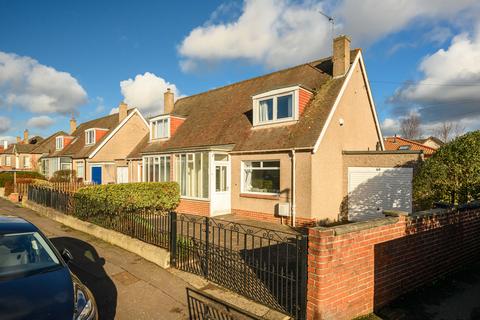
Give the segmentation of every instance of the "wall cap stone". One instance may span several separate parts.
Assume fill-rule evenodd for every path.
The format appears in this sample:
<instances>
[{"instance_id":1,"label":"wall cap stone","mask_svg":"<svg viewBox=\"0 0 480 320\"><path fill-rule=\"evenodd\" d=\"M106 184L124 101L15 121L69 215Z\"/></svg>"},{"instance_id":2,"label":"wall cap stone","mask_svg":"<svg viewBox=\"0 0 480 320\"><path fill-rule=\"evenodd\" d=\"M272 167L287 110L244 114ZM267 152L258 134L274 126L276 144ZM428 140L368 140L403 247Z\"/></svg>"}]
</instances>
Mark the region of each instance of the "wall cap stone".
<instances>
[{"instance_id":1,"label":"wall cap stone","mask_svg":"<svg viewBox=\"0 0 480 320\"><path fill-rule=\"evenodd\" d=\"M335 236L340 235L346 234L359 231L373 228L386 225L394 224L399 221L398 217L392 216L394 217L387 217L374 219L366 221L353 222L348 224L340 225L342 226L324 227L316 227L317 230L322 231L333 230Z\"/></svg>"},{"instance_id":2,"label":"wall cap stone","mask_svg":"<svg viewBox=\"0 0 480 320\"><path fill-rule=\"evenodd\" d=\"M405 216L409 216L409 213L405 211L397 210L384 210L383 212L386 217L394 217Z\"/></svg>"}]
</instances>

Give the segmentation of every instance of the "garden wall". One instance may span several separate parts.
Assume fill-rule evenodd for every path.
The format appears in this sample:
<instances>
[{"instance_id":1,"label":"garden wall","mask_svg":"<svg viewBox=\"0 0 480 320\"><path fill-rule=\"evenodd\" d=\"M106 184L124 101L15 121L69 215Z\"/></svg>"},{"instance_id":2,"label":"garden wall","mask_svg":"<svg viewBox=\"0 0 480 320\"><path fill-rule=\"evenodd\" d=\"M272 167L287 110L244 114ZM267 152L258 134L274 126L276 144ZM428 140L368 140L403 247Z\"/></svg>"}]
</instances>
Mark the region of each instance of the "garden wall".
<instances>
[{"instance_id":1,"label":"garden wall","mask_svg":"<svg viewBox=\"0 0 480 320\"><path fill-rule=\"evenodd\" d=\"M354 223L330 228L313 228L309 230L307 313L307 319L349 319L370 313L410 290L430 282L438 277L456 270L480 258L480 207L463 211L437 210L417 213L411 216L401 214L370 221Z\"/></svg>"}]
</instances>

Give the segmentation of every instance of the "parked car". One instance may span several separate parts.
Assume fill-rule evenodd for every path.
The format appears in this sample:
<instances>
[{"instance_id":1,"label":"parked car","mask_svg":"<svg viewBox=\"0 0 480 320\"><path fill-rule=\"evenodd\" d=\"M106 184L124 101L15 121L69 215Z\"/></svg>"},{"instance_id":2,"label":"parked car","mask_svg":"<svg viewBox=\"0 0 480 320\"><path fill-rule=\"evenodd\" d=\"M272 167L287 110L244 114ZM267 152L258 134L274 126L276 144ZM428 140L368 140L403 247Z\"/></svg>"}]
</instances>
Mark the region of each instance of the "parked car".
<instances>
[{"instance_id":1,"label":"parked car","mask_svg":"<svg viewBox=\"0 0 480 320\"><path fill-rule=\"evenodd\" d=\"M93 296L89 289L74 275L70 271L67 264L72 258L70 251L64 250L61 255L43 233L33 224L21 218L8 216L0 216L0 319L56 319L92 320L98 318L97 307Z\"/></svg>"}]
</instances>

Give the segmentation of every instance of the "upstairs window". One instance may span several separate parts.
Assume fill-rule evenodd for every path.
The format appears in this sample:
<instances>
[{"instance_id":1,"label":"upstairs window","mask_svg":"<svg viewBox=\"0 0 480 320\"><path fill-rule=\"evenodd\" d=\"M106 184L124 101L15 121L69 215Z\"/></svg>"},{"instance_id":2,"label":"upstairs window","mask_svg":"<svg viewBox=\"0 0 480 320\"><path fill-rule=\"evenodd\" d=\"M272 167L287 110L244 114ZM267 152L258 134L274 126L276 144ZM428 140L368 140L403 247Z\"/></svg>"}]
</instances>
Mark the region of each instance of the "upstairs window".
<instances>
[{"instance_id":1,"label":"upstairs window","mask_svg":"<svg viewBox=\"0 0 480 320\"><path fill-rule=\"evenodd\" d=\"M151 135L152 139L157 139L168 138L169 136L169 119L168 117L166 118L159 119L151 122Z\"/></svg>"},{"instance_id":2,"label":"upstairs window","mask_svg":"<svg viewBox=\"0 0 480 320\"><path fill-rule=\"evenodd\" d=\"M63 136L59 136L61 137L56 137L56 150L60 150L63 149L64 145L64 141Z\"/></svg>"},{"instance_id":3,"label":"upstairs window","mask_svg":"<svg viewBox=\"0 0 480 320\"><path fill-rule=\"evenodd\" d=\"M85 144L87 145L91 145L95 144L96 137L95 136L95 129L89 129L85 131L85 140L86 138Z\"/></svg>"},{"instance_id":4,"label":"upstairs window","mask_svg":"<svg viewBox=\"0 0 480 320\"><path fill-rule=\"evenodd\" d=\"M270 124L280 122L285 122L297 120L299 115L299 106L300 86L294 86L290 87L284 88L274 90L253 96L253 126Z\"/></svg>"}]
</instances>

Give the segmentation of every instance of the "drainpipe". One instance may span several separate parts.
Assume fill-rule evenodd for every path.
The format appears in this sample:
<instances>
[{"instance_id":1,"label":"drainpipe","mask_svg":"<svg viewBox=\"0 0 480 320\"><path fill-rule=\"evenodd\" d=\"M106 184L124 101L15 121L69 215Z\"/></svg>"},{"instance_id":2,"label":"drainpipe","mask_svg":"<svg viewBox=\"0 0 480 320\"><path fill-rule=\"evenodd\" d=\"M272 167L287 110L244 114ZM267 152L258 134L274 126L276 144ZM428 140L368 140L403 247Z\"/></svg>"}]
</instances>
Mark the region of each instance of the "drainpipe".
<instances>
[{"instance_id":1,"label":"drainpipe","mask_svg":"<svg viewBox=\"0 0 480 320\"><path fill-rule=\"evenodd\" d=\"M291 204L292 222L292 226L295 227L296 225L296 204L295 200L296 184L296 156L295 149L291 149L292 155L292 178L291 187L292 191Z\"/></svg>"}]
</instances>

